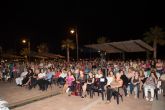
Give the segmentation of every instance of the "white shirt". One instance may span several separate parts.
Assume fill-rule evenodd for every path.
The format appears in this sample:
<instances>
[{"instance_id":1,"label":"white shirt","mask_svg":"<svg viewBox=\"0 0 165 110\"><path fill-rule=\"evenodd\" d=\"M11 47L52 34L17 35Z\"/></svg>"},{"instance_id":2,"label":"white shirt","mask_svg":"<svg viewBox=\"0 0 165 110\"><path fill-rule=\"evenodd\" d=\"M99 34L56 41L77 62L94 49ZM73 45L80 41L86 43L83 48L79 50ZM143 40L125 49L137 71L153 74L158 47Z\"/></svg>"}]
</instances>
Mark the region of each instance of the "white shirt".
<instances>
[{"instance_id":1,"label":"white shirt","mask_svg":"<svg viewBox=\"0 0 165 110\"><path fill-rule=\"evenodd\" d=\"M20 77L25 77L26 76L28 72L26 71L25 71L21 73Z\"/></svg>"},{"instance_id":2,"label":"white shirt","mask_svg":"<svg viewBox=\"0 0 165 110\"><path fill-rule=\"evenodd\" d=\"M113 81L113 77L107 77L107 85L111 85L109 84Z\"/></svg>"},{"instance_id":3,"label":"white shirt","mask_svg":"<svg viewBox=\"0 0 165 110\"><path fill-rule=\"evenodd\" d=\"M45 77L46 77L46 73L44 71L43 73L39 73L38 76L39 79Z\"/></svg>"}]
</instances>

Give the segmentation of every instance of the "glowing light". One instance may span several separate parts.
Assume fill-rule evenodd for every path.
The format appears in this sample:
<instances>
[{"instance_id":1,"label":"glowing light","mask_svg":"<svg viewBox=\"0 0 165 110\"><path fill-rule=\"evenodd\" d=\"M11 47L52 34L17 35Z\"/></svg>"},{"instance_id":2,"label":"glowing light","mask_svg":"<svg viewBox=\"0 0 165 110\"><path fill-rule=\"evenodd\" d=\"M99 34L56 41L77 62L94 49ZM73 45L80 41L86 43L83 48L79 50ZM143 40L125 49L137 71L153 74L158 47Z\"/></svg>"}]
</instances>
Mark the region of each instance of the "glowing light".
<instances>
[{"instance_id":1,"label":"glowing light","mask_svg":"<svg viewBox=\"0 0 165 110\"><path fill-rule=\"evenodd\" d=\"M75 30L72 29L70 32L71 34L75 33Z\"/></svg>"},{"instance_id":2,"label":"glowing light","mask_svg":"<svg viewBox=\"0 0 165 110\"><path fill-rule=\"evenodd\" d=\"M22 40L22 43L26 43L26 40Z\"/></svg>"}]
</instances>

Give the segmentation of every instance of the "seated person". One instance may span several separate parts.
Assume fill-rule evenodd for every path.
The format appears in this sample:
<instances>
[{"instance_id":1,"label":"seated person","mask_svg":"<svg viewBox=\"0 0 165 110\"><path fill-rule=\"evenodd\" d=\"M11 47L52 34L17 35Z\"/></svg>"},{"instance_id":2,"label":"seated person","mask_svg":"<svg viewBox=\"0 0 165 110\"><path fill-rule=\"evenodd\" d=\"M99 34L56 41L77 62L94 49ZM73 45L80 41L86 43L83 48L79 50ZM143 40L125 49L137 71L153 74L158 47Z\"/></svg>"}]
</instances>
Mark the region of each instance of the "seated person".
<instances>
[{"instance_id":1,"label":"seated person","mask_svg":"<svg viewBox=\"0 0 165 110\"><path fill-rule=\"evenodd\" d=\"M114 80L114 76L112 71L109 71L108 76L105 78L107 78L107 82L106 86L110 86L111 82Z\"/></svg>"},{"instance_id":2,"label":"seated person","mask_svg":"<svg viewBox=\"0 0 165 110\"><path fill-rule=\"evenodd\" d=\"M139 75L139 72L137 71L136 70L135 75L131 80L132 85L133 83L133 89L135 93L135 97L136 99L138 94L140 81Z\"/></svg>"},{"instance_id":3,"label":"seated person","mask_svg":"<svg viewBox=\"0 0 165 110\"><path fill-rule=\"evenodd\" d=\"M107 102L105 103L109 103L111 99L113 92L113 91L117 91L118 87L121 87L123 84L123 80L120 79L121 75L118 73L116 73L116 75L115 79L111 82L110 86L107 87Z\"/></svg>"},{"instance_id":4,"label":"seated person","mask_svg":"<svg viewBox=\"0 0 165 110\"><path fill-rule=\"evenodd\" d=\"M148 91L152 92L151 93L151 97L150 101L153 101L154 95L154 91L156 87L157 81L157 77L155 71L151 71L150 76L147 78L145 83L144 84L144 89L145 95L147 102L149 100L148 95Z\"/></svg>"},{"instance_id":5,"label":"seated person","mask_svg":"<svg viewBox=\"0 0 165 110\"><path fill-rule=\"evenodd\" d=\"M55 73L53 77L53 80L56 85L59 85L58 79L59 79L61 72L62 71L58 69Z\"/></svg>"},{"instance_id":6,"label":"seated person","mask_svg":"<svg viewBox=\"0 0 165 110\"><path fill-rule=\"evenodd\" d=\"M139 70L140 85L139 90L140 91L142 91L142 87L146 80L144 73L144 69L143 69Z\"/></svg>"},{"instance_id":7,"label":"seated person","mask_svg":"<svg viewBox=\"0 0 165 110\"><path fill-rule=\"evenodd\" d=\"M105 87L107 83L107 77L101 76L103 77L99 78L98 88L100 92L101 90L102 92L105 91Z\"/></svg>"},{"instance_id":8,"label":"seated person","mask_svg":"<svg viewBox=\"0 0 165 110\"><path fill-rule=\"evenodd\" d=\"M91 91L91 90L94 83L94 79L95 80L92 73L90 71L89 74L87 75L89 75L87 79L87 82L83 84L85 85L82 86L83 93L82 94L82 99L85 95L86 97L86 90L88 93L89 91L91 96Z\"/></svg>"},{"instance_id":9,"label":"seated person","mask_svg":"<svg viewBox=\"0 0 165 110\"><path fill-rule=\"evenodd\" d=\"M131 81L135 74L134 75L135 71L133 68L129 68L128 74L126 75L128 79L127 92L127 96L129 96L130 92L131 94L133 90L133 86Z\"/></svg>"},{"instance_id":10,"label":"seated person","mask_svg":"<svg viewBox=\"0 0 165 110\"><path fill-rule=\"evenodd\" d=\"M49 84L51 84L51 82L53 74L51 71L53 69L48 68L45 79L44 82L45 80L45 89L47 90Z\"/></svg>"},{"instance_id":11,"label":"seated person","mask_svg":"<svg viewBox=\"0 0 165 110\"><path fill-rule=\"evenodd\" d=\"M68 89L70 91L67 91L68 95L71 95L71 92L69 92L73 89L72 86L74 80L75 82L75 79L71 72L72 71L68 71L67 73L66 80L65 78L66 82L63 89L64 91Z\"/></svg>"},{"instance_id":12,"label":"seated person","mask_svg":"<svg viewBox=\"0 0 165 110\"><path fill-rule=\"evenodd\" d=\"M44 80L46 76L46 71L45 71L42 69L40 69L40 73L38 75L37 82L39 86L39 90L40 90L44 91L45 89Z\"/></svg>"},{"instance_id":13,"label":"seated person","mask_svg":"<svg viewBox=\"0 0 165 110\"><path fill-rule=\"evenodd\" d=\"M67 71L64 69L63 69L59 76L58 81L58 83L60 84L60 88L62 84L63 87L65 83L65 79L67 75Z\"/></svg>"},{"instance_id":14,"label":"seated person","mask_svg":"<svg viewBox=\"0 0 165 110\"><path fill-rule=\"evenodd\" d=\"M80 74L78 78L76 80L76 84L77 82L76 87L76 92L79 92L82 99L83 97L84 99L84 95L82 93L82 88L85 82L85 76L83 71L81 70L80 69Z\"/></svg>"},{"instance_id":15,"label":"seated person","mask_svg":"<svg viewBox=\"0 0 165 110\"><path fill-rule=\"evenodd\" d=\"M23 80L22 82L23 86L28 86L30 83L31 78L34 74L32 68L31 70L29 67L28 72L26 76Z\"/></svg>"},{"instance_id":16,"label":"seated person","mask_svg":"<svg viewBox=\"0 0 165 110\"><path fill-rule=\"evenodd\" d=\"M38 75L40 72L39 68L38 70L37 68L35 71L34 69L34 74L31 78L31 84L29 88L30 89L32 89L33 86L35 88L37 84Z\"/></svg>"},{"instance_id":17,"label":"seated person","mask_svg":"<svg viewBox=\"0 0 165 110\"><path fill-rule=\"evenodd\" d=\"M22 82L23 80L26 76L28 72L27 73L27 69L24 69L24 72L21 73L20 77L19 77L15 79L16 83L18 86L22 86Z\"/></svg>"},{"instance_id":18,"label":"seated person","mask_svg":"<svg viewBox=\"0 0 165 110\"><path fill-rule=\"evenodd\" d=\"M163 96L165 96L165 74L162 74L160 78L161 82L161 87L163 90Z\"/></svg>"}]
</instances>

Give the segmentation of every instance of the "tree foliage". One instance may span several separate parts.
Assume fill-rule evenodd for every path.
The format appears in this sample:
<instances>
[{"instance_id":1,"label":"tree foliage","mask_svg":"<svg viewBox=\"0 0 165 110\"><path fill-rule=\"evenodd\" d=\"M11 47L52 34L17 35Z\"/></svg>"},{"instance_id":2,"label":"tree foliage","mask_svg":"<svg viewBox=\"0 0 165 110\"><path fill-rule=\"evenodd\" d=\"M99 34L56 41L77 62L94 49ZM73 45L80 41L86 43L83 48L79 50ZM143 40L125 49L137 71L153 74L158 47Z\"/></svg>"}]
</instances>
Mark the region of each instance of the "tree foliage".
<instances>
[{"instance_id":1,"label":"tree foliage","mask_svg":"<svg viewBox=\"0 0 165 110\"><path fill-rule=\"evenodd\" d=\"M97 43L100 44L109 42L109 41L106 37L102 36L103 37L99 37L97 40Z\"/></svg>"},{"instance_id":2,"label":"tree foliage","mask_svg":"<svg viewBox=\"0 0 165 110\"><path fill-rule=\"evenodd\" d=\"M38 53L48 53L49 52L49 48L47 44L48 43L41 43L41 44L37 46Z\"/></svg>"}]
</instances>

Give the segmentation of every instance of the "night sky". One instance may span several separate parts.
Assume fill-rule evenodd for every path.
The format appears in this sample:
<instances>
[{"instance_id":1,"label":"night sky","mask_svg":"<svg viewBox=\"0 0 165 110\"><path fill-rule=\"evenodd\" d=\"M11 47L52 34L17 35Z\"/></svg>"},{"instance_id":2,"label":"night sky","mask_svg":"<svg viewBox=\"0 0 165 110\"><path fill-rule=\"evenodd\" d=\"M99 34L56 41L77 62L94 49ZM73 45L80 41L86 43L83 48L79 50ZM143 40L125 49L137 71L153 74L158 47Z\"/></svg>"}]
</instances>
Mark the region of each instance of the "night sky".
<instances>
[{"instance_id":1,"label":"night sky","mask_svg":"<svg viewBox=\"0 0 165 110\"><path fill-rule=\"evenodd\" d=\"M91 2L82 0L78 0L74 1L68 0L64 1L60 0L55 0L48 2L47 0L43 1L41 0L37 2L34 0L31 2L28 0L23 0L19 1L12 0L14 1L8 3L1 6L0 35L0 44L3 48L3 50L9 49L11 48L15 50L20 47L20 43L22 38L30 38L33 50L39 43L43 42L47 42L49 46L51 52L60 53L61 48L60 46L62 39L70 38L74 40L74 36L71 36L69 32L69 28L73 26L77 26L78 28L79 40L80 46L83 46L84 44L95 43L97 38L103 36L107 37L111 41L118 41L134 39L143 39L143 33L149 30L150 27L159 26L165 30L165 14L164 16L165 9L164 4L159 2L139 2L131 1L133 2L120 1L112 2L112 0L107 0L110 2L103 2L103 0L100 2L95 1Z\"/></svg>"}]
</instances>

